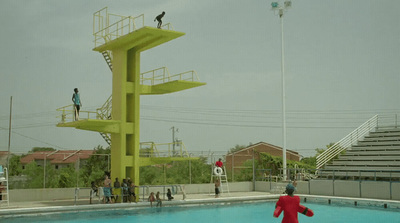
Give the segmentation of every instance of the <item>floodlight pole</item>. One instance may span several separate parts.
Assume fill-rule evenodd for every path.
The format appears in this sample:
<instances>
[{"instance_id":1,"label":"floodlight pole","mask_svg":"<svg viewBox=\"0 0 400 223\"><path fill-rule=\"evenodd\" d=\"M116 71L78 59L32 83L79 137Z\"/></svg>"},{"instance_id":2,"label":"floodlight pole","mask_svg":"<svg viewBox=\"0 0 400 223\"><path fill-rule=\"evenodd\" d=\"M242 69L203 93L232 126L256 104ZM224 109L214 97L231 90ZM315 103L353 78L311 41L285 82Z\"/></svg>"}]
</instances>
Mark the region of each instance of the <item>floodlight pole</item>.
<instances>
[{"instance_id":1,"label":"floodlight pole","mask_svg":"<svg viewBox=\"0 0 400 223\"><path fill-rule=\"evenodd\" d=\"M286 97L285 82L284 61L284 45L283 24L283 18L285 10L292 6L290 1L285 1L283 6L279 5L279 3L275 2L271 3L273 11L277 10L280 18L281 26L281 71L282 93L282 132L283 144L282 148L283 170L283 181L287 181L287 165L286 150L287 152L286 145Z\"/></svg>"}]
</instances>

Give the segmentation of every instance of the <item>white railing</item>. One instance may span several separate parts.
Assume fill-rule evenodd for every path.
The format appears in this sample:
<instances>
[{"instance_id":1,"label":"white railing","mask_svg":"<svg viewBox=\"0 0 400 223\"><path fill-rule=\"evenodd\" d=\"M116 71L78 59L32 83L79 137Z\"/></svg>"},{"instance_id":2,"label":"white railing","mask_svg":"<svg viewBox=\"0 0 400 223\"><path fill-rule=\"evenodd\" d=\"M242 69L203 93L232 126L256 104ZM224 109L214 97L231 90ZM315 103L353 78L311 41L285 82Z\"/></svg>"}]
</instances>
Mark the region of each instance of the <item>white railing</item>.
<instances>
[{"instance_id":1,"label":"white railing","mask_svg":"<svg viewBox=\"0 0 400 223\"><path fill-rule=\"evenodd\" d=\"M317 161L316 168L318 169L322 168L325 164L341 153L342 151L346 150L359 140L362 138L372 130L377 128L378 126L378 115L376 115L361 125L356 129L342 139L338 142L333 145L326 150L324 152L317 156Z\"/></svg>"},{"instance_id":2,"label":"white railing","mask_svg":"<svg viewBox=\"0 0 400 223\"><path fill-rule=\"evenodd\" d=\"M61 118L61 121L58 123L63 123L76 121L74 116L75 112L75 108L73 104L65 106L64 106L55 110L59 111L63 113L59 116L57 116L57 118ZM85 111L81 110L79 113L79 120L92 119L97 119L97 112L89 111Z\"/></svg>"},{"instance_id":3,"label":"white railing","mask_svg":"<svg viewBox=\"0 0 400 223\"><path fill-rule=\"evenodd\" d=\"M101 108L96 109L99 120L100 119L106 120L111 119L112 105L112 94L103 105Z\"/></svg>"},{"instance_id":4,"label":"white railing","mask_svg":"<svg viewBox=\"0 0 400 223\"><path fill-rule=\"evenodd\" d=\"M106 7L98 11L93 14L93 34L95 38L94 43L95 41L95 47L102 45L117 38L130 33L140 28L144 27L144 14L135 17L129 16L124 16L108 13L108 8Z\"/></svg>"},{"instance_id":5,"label":"white railing","mask_svg":"<svg viewBox=\"0 0 400 223\"><path fill-rule=\"evenodd\" d=\"M130 33L140 28L144 27L144 14L135 17L131 16L124 16L108 13L108 8L106 7L98 11L93 14L93 34L95 38L94 43L95 41L95 47L97 47L122 36ZM168 30L173 30L172 24L168 23L160 28Z\"/></svg>"},{"instance_id":6,"label":"white railing","mask_svg":"<svg viewBox=\"0 0 400 223\"><path fill-rule=\"evenodd\" d=\"M164 67L160 67L162 68L159 68L142 73L141 74L141 84L144 85L155 85L177 80L183 80L188 81L197 82L200 80L199 79L196 72L192 70L193 71L189 71L177 74L171 76L168 70L168 68Z\"/></svg>"},{"instance_id":7,"label":"white railing","mask_svg":"<svg viewBox=\"0 0 400 223\"><path fill-rule=\"evenodd\" d=\"M383 115L379 115L378 118L378 129L395 128L399 128L400 126L400 119L399 121L400 115L398 114L385 114Z\"/></svg>"},{"instance_id":8,"label":"white railing","mask_svg":"<svg viewBox=\"0 0 400 223\"><path fill-rule=\"evenodd\" d=\"M174 30L172 24L171 23L167 23L167 24L161 26L161 29Z\"/></svg>"},{"instance_id":9,"label":"white railing","mask_svg":"<svg viewBox=\"0 0 400 223\"><path fill-rule=\"evenodd\" d=\"M157 144L153 142L141 142L140 145L140 151L141 149L140 156L143 157L189 157L189 154L183 142L182 141L178 141L174 143L157 143Z\"/></svg>"}]
</instances>

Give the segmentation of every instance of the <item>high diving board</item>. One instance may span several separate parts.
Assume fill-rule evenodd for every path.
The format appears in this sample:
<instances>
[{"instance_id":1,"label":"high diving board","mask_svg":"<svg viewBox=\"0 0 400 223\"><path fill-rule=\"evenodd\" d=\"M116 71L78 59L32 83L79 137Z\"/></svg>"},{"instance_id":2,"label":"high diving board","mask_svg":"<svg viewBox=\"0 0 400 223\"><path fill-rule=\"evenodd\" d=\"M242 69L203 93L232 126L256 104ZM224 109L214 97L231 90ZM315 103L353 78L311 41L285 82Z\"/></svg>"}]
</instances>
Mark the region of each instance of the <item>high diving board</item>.
<instances>
[{"instance_id":1,"label":"high diving board","mask_svg":"<svg viewBox=\"0 0 400 223\"><path fill-rule=\"evenodd\" d=\"M141 95L145 95L164 94L171 93L180 91L192 88L201 86L207 84L205 83L192 81L176 80L160 84L154 85L141 85Z\"/></svg>"},{"instance_id":2,"label":"high diving board","mask_svg":"<svg viewBox=\"0 0 400 223\"><path fill-rule=\"evenodd\" d=\"M120 121L112 120L89 119L81 119L81 120L69 122L65 122L59 123L58 122L57 127L73 127L79 129L93 131L107 133L119 133L120 129L119 124L120 126Z\"/></svg>"},{"instance_id":3,"label":"high diving board","mask_svg":"<svg viewBox=\"0 0 400 223\"><path fill-rule=\"evenodd\" d=\"M105 41L106 43L93 49L95 51L102 52L108 50L114 50L118 49L125 50L133 49L138 52L141 52L152 48L172 40L185 35L185 33L171 30L167 30L150 27L145 26L132 32L110 41ZM107 36L103 37L107 39Z\"/></svg>"}]
</instances>

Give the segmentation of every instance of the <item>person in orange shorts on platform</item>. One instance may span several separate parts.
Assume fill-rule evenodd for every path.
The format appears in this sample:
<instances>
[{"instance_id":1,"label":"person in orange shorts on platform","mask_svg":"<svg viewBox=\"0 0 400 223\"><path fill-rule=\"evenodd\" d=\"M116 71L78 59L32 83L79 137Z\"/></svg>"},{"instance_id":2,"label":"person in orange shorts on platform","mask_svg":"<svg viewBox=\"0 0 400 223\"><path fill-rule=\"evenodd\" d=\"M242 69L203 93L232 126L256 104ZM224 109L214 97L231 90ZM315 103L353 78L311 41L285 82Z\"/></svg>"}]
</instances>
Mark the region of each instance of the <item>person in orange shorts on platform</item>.
<instances>
[{"instance_id":1,"label":"person in orange shorts on platform","mask_svg":"<svg viewBox=\"0 0 400 223\"><path fill-rule=\"evenodd\" d=\"M314 214L312 210L302 205L300 205L300 197L298 196L294 196L295 186L291 185L293 184L288 184L286 187L286 193L289 195L285 196L281 196L277 202L276 204L276 208L273 215L274 217L278 218L282 211L284 212L284 216L282 222L283 223L298 223L298 212L303 214L311 218Z\"/></svg>"}]
</instances>

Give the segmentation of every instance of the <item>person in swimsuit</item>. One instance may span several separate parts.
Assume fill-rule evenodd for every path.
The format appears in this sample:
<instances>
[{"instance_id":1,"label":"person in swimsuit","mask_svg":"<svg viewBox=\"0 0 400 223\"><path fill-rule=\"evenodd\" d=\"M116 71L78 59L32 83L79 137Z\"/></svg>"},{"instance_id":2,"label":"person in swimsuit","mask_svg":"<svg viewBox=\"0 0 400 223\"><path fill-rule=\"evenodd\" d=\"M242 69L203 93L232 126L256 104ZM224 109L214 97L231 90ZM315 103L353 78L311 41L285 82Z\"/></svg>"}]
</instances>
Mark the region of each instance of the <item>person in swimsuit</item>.
<instances>
[{"instance_id":1,"label":"person in swimsuit","mask_svg":"<svg viewBox=\"0 0 400 223\"><path fill-rule=\"evenodd\" d=\"M108 175L105 175L104 186L103 190L104 196L104 202L107 203L112 203L111 196L111 179L109 179Z\"/></svg>"},{"instance_id":2,"label":"person in swimsuit","mask_svg":"<svg viewBox=\"0 0 400 223\"><path fill-rule=\"evenodd\" d=\"M82 104L81 102L79 93L78 88L75 88L74 91L74 93L72 97L72 100L74 104L74 110L75 108L74 117L74 121L78 121L79 119L79 113L81 106L82 108Z\"/></svg>"},{"instance_id":3,"label":"person in swimsuit","mask_svg":"<svg viewBox=\"0 0 400 223\"><path fill-rule=\"evenodd\" d=\"M152 208L152 204L155 200L156 201L154 194L154 192L151 192L149 197L148 200L150 203Z\"/></svg>"},{"instance_id":4,"label":"person in swimsuit","mask_svg":"<svg viewBox=\"0 0 400 223\"><path fill-rule=\"evenodd\" d=\"M157 19L158 23L157 28L161 29L162 22L161 18L162 19L165 14L164 10L160 15L156 16L157 17L153 20L156 21Z\"/></svg>"}]
</instances>

